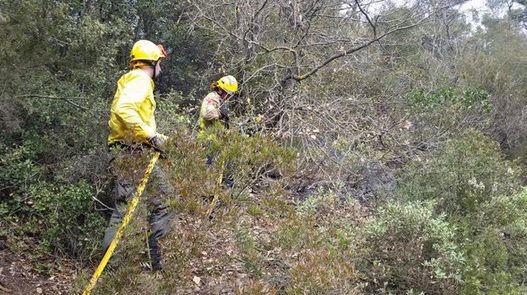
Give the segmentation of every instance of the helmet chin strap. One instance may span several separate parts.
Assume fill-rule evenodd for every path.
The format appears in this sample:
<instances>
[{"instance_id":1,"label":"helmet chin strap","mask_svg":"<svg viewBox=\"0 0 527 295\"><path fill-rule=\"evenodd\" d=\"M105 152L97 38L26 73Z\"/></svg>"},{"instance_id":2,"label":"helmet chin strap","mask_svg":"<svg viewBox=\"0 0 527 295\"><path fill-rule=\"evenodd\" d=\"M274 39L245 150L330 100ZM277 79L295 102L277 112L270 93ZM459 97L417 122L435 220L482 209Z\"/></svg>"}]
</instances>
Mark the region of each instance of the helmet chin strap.
<instances>
[{"instance_id":1,"label":"helmet chin strap","mask_svg":"<svg viewBox=\"0 0 527 295\"><path fill-rule=\"evenodd\" d=\"M153 71L153 75L152 79L155 80L157 78L156 75L156 69L158 61L153 61L152 63Z\"/></svg>"},{"instance_id":2,"label":"helmet chin strap","mask_svg":"<svg viewBox=\"0 0 527 295\"><path fill-rule=\"evenodd\" d=\"M154 84L158 84L156 83L157 81L157 77L156 73L157 74L156 70L157 64L159 61L158 59L157 61L153 61L151 62L151 66L153 69L152 79L154 82Z\"/></svg>"},{"instance_id":3,"label":"helmet chin strap","mask_svg":"<svg viewBox=\"0 0 527 295\"><path fill-rule=\"evenodd\" d=\"M228 92L227 92L224 90L218 87L218 90L217 91L220 96L223 100L226 100L227 99L229 95Z\"/></svg>"}]
</instances>

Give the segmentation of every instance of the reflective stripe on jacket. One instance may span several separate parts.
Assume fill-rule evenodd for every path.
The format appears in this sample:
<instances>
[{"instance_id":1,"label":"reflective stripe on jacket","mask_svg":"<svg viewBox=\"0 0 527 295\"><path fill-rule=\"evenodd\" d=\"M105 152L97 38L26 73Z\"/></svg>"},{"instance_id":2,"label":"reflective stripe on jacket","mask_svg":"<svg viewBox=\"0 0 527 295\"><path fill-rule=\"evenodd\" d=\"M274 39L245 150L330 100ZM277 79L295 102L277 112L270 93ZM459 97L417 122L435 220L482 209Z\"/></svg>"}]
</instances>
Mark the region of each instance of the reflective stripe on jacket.
<instances>
[{"instance_id":1,"label":"reflective stripe on jacket","mask_svg":"<svg viewBox=\"0 0 527 295\"><path fill-rule=\"evenodd\" d=\"M112 103L110 119L108 123L110 128L110 133L108 137L108 144L119 142L126 142L141 143L156 135L156 124L154 114L156 106L153 93L154 83L147 73L140 69L134 69L121 77L118 82L117 90Z\"/></svg>"}]
</instances>

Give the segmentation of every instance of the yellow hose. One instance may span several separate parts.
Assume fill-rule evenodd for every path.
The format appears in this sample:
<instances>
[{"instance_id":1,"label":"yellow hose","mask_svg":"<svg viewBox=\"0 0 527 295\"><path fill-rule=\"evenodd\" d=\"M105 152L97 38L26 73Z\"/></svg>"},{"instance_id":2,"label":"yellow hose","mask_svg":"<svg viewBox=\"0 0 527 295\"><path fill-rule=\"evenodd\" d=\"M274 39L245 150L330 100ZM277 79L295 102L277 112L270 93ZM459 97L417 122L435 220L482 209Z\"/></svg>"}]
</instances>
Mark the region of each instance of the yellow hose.
<instances>
[{"instance_id":1,"label":"yellow hose","mask_svg":"<svg viewBox=\"0 0 527 295\"><path fill-rule=\"evenodd\" d=\"M108 262L117 246L118 243L123 234L124 230L127 226L131 219L134 211L139 201L139 197L142 195L155 164L158 159L160 154L159 152L155 152L152 157L146 170L144 175L139 184L131 200L126 213L120 226L116 232L112 240L98 266L89 282L85 288L82 294L85 295L89 295L96 284L98 279L104 270Z\"/></svg>"}]
</instances>

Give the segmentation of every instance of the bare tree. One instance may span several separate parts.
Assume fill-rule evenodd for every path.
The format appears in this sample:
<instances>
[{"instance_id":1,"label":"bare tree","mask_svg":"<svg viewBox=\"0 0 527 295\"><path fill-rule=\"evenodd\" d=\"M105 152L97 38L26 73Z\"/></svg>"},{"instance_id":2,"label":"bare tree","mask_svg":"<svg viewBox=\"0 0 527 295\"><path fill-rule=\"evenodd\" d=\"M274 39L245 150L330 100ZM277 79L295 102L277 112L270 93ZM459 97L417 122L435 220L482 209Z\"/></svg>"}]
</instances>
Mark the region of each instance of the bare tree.
<instances>
[{"instance_id":1,"label":"bare tree","mask_svg":"<svg viewBox=\"0 0 527 295\"><path fill-rule=\"evenodd\" d=\"M367 151L360 149L364 143L383 151L372 158L390 162L394 156L394 150L404 144L401 137L396 138L391 134L409 124L404 116L389 114L393 102L382 100L363 85L356 85L357 78L347 78L346 75L359 75L370 70L379 56L376 52L386 46L386 39L426 24L448 9L462 1L441 0L400 2L377 0L294 0L219 1L193 0L193 12L191 16L194 26L208 31L217 44L216 59L203 79L209 81L216 75L229 72L237 76L242 81L242 101L237 102L249 118L258 115L264 118L264 124L257 127L269 130L292 144L303 146L303 160L316 166L317 172L334 182L348 183L361 181L360 171L350 163L359 163ZM355 87L356 93L339 90L339 84L343 90Z\"/></svg>"}]
</instances>

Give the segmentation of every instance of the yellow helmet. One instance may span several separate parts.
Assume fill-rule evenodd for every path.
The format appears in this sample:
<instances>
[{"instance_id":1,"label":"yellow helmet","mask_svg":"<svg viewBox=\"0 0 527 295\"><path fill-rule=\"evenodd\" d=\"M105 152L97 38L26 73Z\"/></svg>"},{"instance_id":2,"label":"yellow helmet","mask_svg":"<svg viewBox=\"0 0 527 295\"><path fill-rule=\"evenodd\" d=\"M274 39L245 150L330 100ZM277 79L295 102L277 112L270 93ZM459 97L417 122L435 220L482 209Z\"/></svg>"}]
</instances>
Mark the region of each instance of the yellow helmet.
<instances>
[{"instance_id":1,"label":"yellow helmet","mask_svg":"<svg viewBox=\"0 0 527 295\"><path fill-rule=\"evenodd\" d=\"M133 46L130 54L130 58L132 62L138 60L145 60L156 61L167 56L166 52L162 45L157 45L150 41L146 40L138 40Z\"/></svg>"},{"instance_id":2,"label":"yellow helmet","mask_svg":"<svg viewBox=\"0 0 527 295\"><path fill-rule=\"evenodd\" d=\"M238 82L233 76L229 75L221 78L216 82L217 87L224 90L225 91L230 94L232 94L238 90Z\"/></svg>"}]
</instances>

